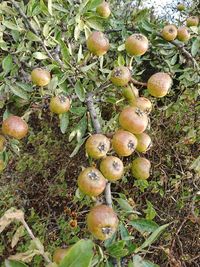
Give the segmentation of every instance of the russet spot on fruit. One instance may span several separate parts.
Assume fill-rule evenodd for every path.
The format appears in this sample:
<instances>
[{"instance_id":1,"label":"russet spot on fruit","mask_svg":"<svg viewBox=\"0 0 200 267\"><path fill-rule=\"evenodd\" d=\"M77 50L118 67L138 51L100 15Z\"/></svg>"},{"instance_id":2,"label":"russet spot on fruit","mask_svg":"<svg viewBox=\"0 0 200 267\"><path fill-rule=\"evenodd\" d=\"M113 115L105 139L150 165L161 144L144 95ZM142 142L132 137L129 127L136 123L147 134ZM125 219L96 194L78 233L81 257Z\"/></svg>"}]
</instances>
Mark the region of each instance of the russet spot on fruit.
<instances>
[{"instance_id":1,"label":"russet spot on fruit","mask_svg":"<svg viewBox=\"0 0 200 267\"><path fill-rule=\"evenodd\" d=\"M140 34L132 34L132 35L128 37L125 43L125 48L127 52L127 53L133 56L138 56L142 55L147 51L148 47L148 40L144 35Z\"/></svg>"},{"instance_id":2,"label":"russet spot on fruit","mask_svg":"<svg viewBox=\"0 0 200 267\"><path fill-rule=\"evenodd\" d=\"M192 16L188 18L187 17L186 25L189 26L187 27L198 26L199 22L199 18L196 16Z\"/></svg>"},{"instance_id":3,"label":"russet spot on fruit","mask_svg":"<svg viewBox=\"0 0 200 267\"><path fill-rule=\"evenodd\" d=\"M150 175L150 171L151 165L150 161L145 158L141 157L137 157L139 158L134 159L132 163L131 170L133 176L137 179L144 180L148 179Z\"/></svg>"},{"instance_id":4,"label":"russet spot on fruit","mask_svg":"<svg viewBox=\"0 0 200 267\"><path fill-rule=\"evenodd\" d=\"M7 118L7 119L3 121L2 126L2 130L3 134L4 134L19 140L23 138L27 135L28 131L28 126L26 122L20 117L12 115Z\"/></svg>"},{"instance_id":5,"label":"russet spot on fruit","mask_svg":"<svg viewBox=\"0 0 200 267\"><path fill-rule=\"evenodd\" d=\"M94 134L87 139L85 147L86 149L87 154L91 157L95 159L98 159L103 157L106 156L106 155L110 148L110 142L108 138L104 135L100 134Z\"/></svg>"},{"instance_id":6,"label":"russet spot on fruit","mask_svg":"<svg viewBox=\"0 0 200 267\"><path fill-rule=\"evenodd\" d=\"M168 25L164 27L161 34L164 39L168 41L172 41L176 39L177 35L177 29L175 25Z\"/></svg>"},{"instance_id":7,"label":"russet spot on fruit","mask_svg":"<svg viewBox=\"0 0 200 267\"><path fill-rule=\"evenodd\" d=\"M129 156L135 151L137 144L137 138L131 133L127 131L122 130L118 130L113 136L112 141L112 145L115 152L120 156Z\"/></svg>"},{"instance_id":8,"label":"russet spot on fruit","mask_svg":"<svg viewBox=\"0 0 200 267\"><path fill-rule=\"evenodd\" d=\"M188 27L183 26L181 27L179 27L178 30L177 38L179 41L186 42L190 39L190 34L187 28Z\"/></svg>"},{"instance_id":9,"label":"russet spot on fruit","mask_svg":"<svg viewBox=\"0 0 200 267\"><path fill-rule=\"evenodd\" d=\"M131 106L137 107L138 108L145 113L148 114L151 112L152 108L152 104L150 100L144 97L139 97L137 98L129 103L131 103Z\"/></svg>"},{"instance_id":10,"label":"russet spot on fruit","mask_svg":"<svg viewBox=\"0 0 200 267\"><path fill-rule=\"evenodd\" d=\"M58 263L56 264L60 264L61 262L67 254L68 253L70 248L62 249L63 248L58 248L54 251L53 258L53 262Z\"/></svg>"},{"instance_id":11,"label":"russet spot on fruit","mask_svg":"<svg viewBox=\"0 0 200 267\"><path fill-rule=\"evenodd\" d=\"M117 216L113 210L113 209L105 205L100 205L92 208L87 217L87 225L89 230L94 237L100 240L105 240L109 238L116 232L118 225L118 220Z\"/></svg>"},{"instance_id":12,"label":"russet spot on fruit","mask_svg":"<svg viewBox=\"0 0 200 267\"><path fill-rule=\"evenodd\" d=\"M96 11L98 14L100 16L104 18L108 18L109 17L111 13L109 4L107 2L103 1L98 7L97 5Z\"/></svg>"},{"instance_id":13,"label":"russet spot on fruit","mask_svg":"<svg viewBox=\"0 0 200 267\"><path fill-rule=\"evenodd\" d=\"M93 167L88 167L81 172L78 178L78 185L80 190L85 194L92 197L93 196L97 196L101 194L104 190L106 186L106 180L99 170Z\"/></svg>"},{"instance_id":14,"label":"russet spot on fruit","mask_svg":"<svg viewBox=\"0 0 200 267\"><path fill-rule=\"evenodd\" d=\"M128 85L122 88L122 93L125 98L129 101L133 101L134 100L139 96L139 92L137 88L135 86L131 85L131 86Z\"/></svg>"},{"instance_id":15,"label":"russet spot on fruit","mask_svg":"<svg viewBox=\"0 0 200 267\"><path fill-rule=\"evenodd\" d=\"M150 136L146 133L140 133L142 134L136 135L137 140L137 144L136 151L143 153L146 153L150 148L152 146L152 142Z\"/></svg>"},{"instance_id":16,"label":"russet spot on fruit","mask_svg":"<svg viewBox=\"0 0 200 267\"><path fill-rule=\"evenodd\" d=\"M177 10L180 11L184 11L185 9L185 8L184 4L179 3L177 6Z\"/></svg>"},{"instance_id":17,"label":"russet spot on fruit","mask_svg":"<svg viewBox=\"0 0 200 267\"><path fill-rule=\"evenodd\" d=\"M101 161L100 166L100 170L101 172L107 180L112 181L116 181L122 178L123 173L124 169L124 167L123 163L119 158L112 156L107 156Z\"/></svg>"},{"instance_id":18,"label":"russet spot on fruit","mask_svg":"<svg viewBox=\"0 0 200 267\"><path fill-rule=\"evenodd\" d=\"M96 31L92 33L91 34L88 38L86 42L88 50L95 55L100 56L104 55L108 51L109 47L110 47L109 42L105 35L101 32Z\"/></svg>"},{"instance_id":19,"label":"russet spot on fruit","mask_svg":"<svg viewBox=\"0 0 200 267\"><path fill-rule=\"evenodd\" d=\"M4 149L6 144L6 140L4 136L2 135L0 135L0 151L1 153Z\"/></svg>"},{"instance_id":20,"label":"russet spot on fruit","mask_svg":"<svg viewBox=\"0 0 200 267\"><path fill-rule=\"evenodd\" d=\"M145 131L148 125L148 117L146 114L136 107L127 107L123 109L119 116L119 123L123 129L124 129L134 134L139 134Z\"/></svg>"},{"instance_id":21,"label":"russet spot on fruit","mask_svg":"<svg viewBox=\"0 0 200 267\"><path fill-rule=\"evenodd\" d=\"M113 84L117 86L126 86L131 79L131 75L130 71L127 67L123 66L118 66L120 67L115 67L112 72L111 74L111 78L110 79Z\"/></svg>"},{"instance_id":22,"label":"russet spot on fruit","mask_svg":"<svg viewBox=\"0 0 200 267\"><path fill-rule=\"evenodd\" d=\"M159 97L157 98L163 97L168 93L170 88L171 88L172 84L172 79L169 75L169 74L163 72L160 72L153 74L149 79L147 83L147 89L150 94L155 97Z\"/></svg>"},{"instance_id":23,"label":"russet spot on fruit","mask_svg":"<svg viewBox=\"0 0 200 267\"><path fill-rule=\"evenodd\" d=\"M51 112L58 114L61 114L66 112L69 111L70 107L70 102L69 98L66 97L62 95L57 96L53 97L52 97L50 101L50 107L49 105Z\"/></svg>"},{"instance_id":24,"label":"russet spot on fruit","mask_svg":"<svg viewBox=\"0 0 200 267\"><path fill-rule=\"evenodd\" d=\"M44 69L40 68L38 68L34 69L31 73L31 79L33 83L37 85L43 87L41 86L45 86L48 85L51 79L51 77L50 72Z\"/></svg>"}]
</instances>

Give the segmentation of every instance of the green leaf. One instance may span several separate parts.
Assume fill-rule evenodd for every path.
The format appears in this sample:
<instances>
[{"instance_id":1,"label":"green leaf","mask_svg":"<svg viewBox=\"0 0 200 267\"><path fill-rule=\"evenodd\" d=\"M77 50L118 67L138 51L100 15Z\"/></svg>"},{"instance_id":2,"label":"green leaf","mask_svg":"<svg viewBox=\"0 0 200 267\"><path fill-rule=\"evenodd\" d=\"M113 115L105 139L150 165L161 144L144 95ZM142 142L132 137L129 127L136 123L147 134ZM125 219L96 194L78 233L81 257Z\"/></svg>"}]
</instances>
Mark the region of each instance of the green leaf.
<instances>
[{"instance_id":1,"label":"green leaf","mask_svg":"<svg viewBox=\"0 0 200 267\"><path fill-rule=\"evenodd\" d=\"M9 87L12 93L17 96L25 100L29 100L29 95L26 93L28 92L26 92L22 89L16 86L9 85Z\"/></svg>"},{"instance_id":2,"label":"green leaf","mask_svg":"<svg viewBox=\"0 0 200 267\"><path fill-rule=\"evenodd\" d=\"M146 218L147 220L151 220L154 219L157 214L153 206L150 201L147 200L146 203L147 201L147 208L144 212L146 213Z\"/></svg>"},{"instance_id":3,"label":"green leaf","mask_svg":"<svg viewBox=\"0 0 200 267\"><path fill-rule=\"evenodd\" d=\"M94 245L92 241L90 240L80 240L74 245L70 248L67 254L61 262L59 266L60 267L78 267L76 266L83 267L89 267L91 263L92 259L94 255L93 249Z\"/></svg>"},{"instance_id":4,"label":"green leaf","mask_svg":"<svg viewBox=\"0 0 200 267\"><path fill-rule=\"evenodd\" d=\"M60 123L60 129L63 134L66 133L67 127L68 129L69 119L69 113L67 112L59 115Z\"/></svg>"},{"instance_id":5,"label":"green leaf","mask_svg":"<svg viewBox=\"0 0 200 267\"><path fill-rule=\"evenodd\" d=\"M124 248L126 244L126 241L122 240L121 240L117 242L116 242L107 248L107 252L113 257L120 258L126 256L128 254L128 250Z\"/></svg>"},{"instance_id":6,"label":"green leaf","mask_svg":"<svg viewBox=\"0 0 200 267\"><path fill-rule=\"evenodd\" d=\"M93 65L94 67L97 63L98 62L94 62L86 66L80 68L82 72L86 72L93 68Z\"/></svg>"},{"instance_id":7,"label":"green leaf","mask_svg":"<svg viewBox=\"0 0 200 267\"><path fill-rule=\"evenodd\" d=\"M22 31L22 27L21 29L17 24L16 26L13 22L7 21L3 21L2 23L6 28L17 31Z\"/></svg>"},{"instance_id":8,"label":"green leaf","mask_svg":"<svg viewBox=\"0 0 200 267\"><path fill-rule=\"evenodd\" d=\"M84 143L87 138L88 137L85 138L80 140L77 144L73 151L70 155L70 158L74 157L78 152L79 151L81 147Z\"/></svg>"},{"instance_id":9,"label":"green leaf","mask_svg":"<svg viewBox=\"0 0 200 267\"><path fill-rule=\"evenodd\" d=\"M133 210L133 209L129 203L127 202L128 201L121 198L117 198L116 200L122 209L128 212L132 212Z\"/></svg>"},{"instance_id":10,"label":"green leaf","mask_svg":"<svg viewBox=\"0 0 200 267\"><path fill-rule=\"evenodd\" d=\"M25 91L30 92L34 91L34 89L32 85L31 84L27 84L20 82L16 82L17 87L18 86Z\"/></svg>"},{"instance_id":11,"label":"green leaf","mask_svg":"<svg viewBox=\"0 0 200 267\"><path fill-rule=\"evenodd\" d=\"M136 254L133 258L133 260L131 263L130 261L128 267L159 267L158 265L153 263L149 261L143 260L141 256L137 255Z\"/></svg>"},{"instance_id":12,"label":"green leaf","mask_svg":"<svg viewBox=\"0 0 200 267\"><path fill-rule=\"evenodd\" d=\"M53 15L52 6L52 0L48 0L48 10L50 15Z\"/></svg>"},{"instance_id":13,"label":"green leaf","mask_svg":"<svg viewBox=\"0 0 200 267\"><path fill-rule=\"evenodd\" d=\"M150 220L142 219L135 219L128 223L131 225L137 230L141 233L143 234L146 233L151 233L155 231L159 226L154 222Z\"/></svg>"},{"instance_id":14,"label":"green leaf","mask_svg":"<svg viewBox=\"0 0 200 267\"><path fill-rule=\"evenodd\" d=\"M198 172L196 173L200 175L200 155L198 158L194 160L190 167L190 169L192 169L196 171L194 172Z\"/></svg>"},{"instance_id":15,"label":"green leaf","mask_svg":"<svg viewBox=\"0 0 200 267\"><path fill-rule=\"evenodd\" d=\"M154 242L157 240L160 235L169 225L170 224L166 224L164 225L163 225L156 229L145 241L139 248L137 248L135 252L137 253L138 252L149 246Z\"/></svg>"},{"instance_id":16,"label":"green leaf","mask_svg":"<svg viewBox=\"0 0 200 267\"><path fill-rule=\"evenodd\" d=\"M40 39L37 35L30 31L29 30L26 36L27 39L31 41L39 42L40 40Z\"/></svg>"},{"instance_id":17,"label":"green leaf","mask_svg":"<svg viewBox=\"0 0 200 267\"><path fill-rule=\"evenodd\" d=\"M5 267L29 267L27 265L23 263L18 261L6 260L5 261Z\"/></svg>"},{"instance_id":18,"label":"green leaf","mask_svg":"<svg viewBox=\"0 0 200 267\"><path fill-rule=\"evenodd\" d=\"M48 58L48 56L41 52L34 52L33 55L33 57L39 60L43 60Z\"/></svg>"},{"instance_id":19,"label":"green leaf","mask_svg":"<svg viewBox=\"0 0 200 267\"><path fill-rule=\"evenodd\" d=\"M88 10L94 9L95 8L102 3L103 0L90 0L87 5L86 8Z\"/></svg>"},{"instance_id":20,"label":"green leaf","mask_svg":"<svg viewBox=\"0 0 200 267\"><path fill-rule=\"evenodd\" d=\"M89 20L88 18L86 22L87 26L88 26L93 29L97 30L98 31L104 31L104 29L102 25L97 19L98 18L90 18Z\"/></svg>"},{"instance_id":21,"label":"green leaf","mask_svg":"<svg viewBox=\"0 0 200 267\"><path fill-rule=\"evenodd\" d=\"M7 55L3 60L2 63L2 67L6 74L7 74L11 71L13 67L13 63L12 56L11 55Z\"/></svg>"},{"instance_id":22,"label":"green leaf","mask_svg":"<svg viewBox=\"0 0 200 267\"><path fill-rule=\"evenodd\" d=\"M81 82L79 81L81 80L78 80L75 85L75 90L76 94L81 102L84 102L85 100L85 91L83 86Z\"/></svg>"},{"instance_id":23,"label":"green leaf","mask_svg":"<svg viewBox=\"0 0 200 267\"><path fill-rule=\"evenodd\" d=\"M198 52L200 48L200 39L197 39L193 42L191 50L192 56L196 56L196 55Z\"/></svg>"}]
</instances>

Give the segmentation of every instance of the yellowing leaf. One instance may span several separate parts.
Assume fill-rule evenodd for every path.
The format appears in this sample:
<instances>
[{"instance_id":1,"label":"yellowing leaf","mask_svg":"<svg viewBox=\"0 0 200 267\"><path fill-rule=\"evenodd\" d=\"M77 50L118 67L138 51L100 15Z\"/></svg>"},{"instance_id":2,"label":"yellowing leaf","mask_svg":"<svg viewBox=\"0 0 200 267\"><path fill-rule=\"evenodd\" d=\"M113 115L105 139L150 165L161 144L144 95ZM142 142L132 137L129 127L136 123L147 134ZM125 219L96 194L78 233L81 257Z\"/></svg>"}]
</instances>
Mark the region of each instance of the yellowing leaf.
<instances>
[{"instance_id":1,"label":"yellowing leaf","mask_svg":"<svg viewBox=\"0 0 200 267\"><path fill-rule=\"evenodd\" d=\"M25 231L24 226L20 226L16 231L12 239L11 246L13 248L16 246L21 236L22 237L24 234L24 229Z\"/></svg>"}]
</instances>

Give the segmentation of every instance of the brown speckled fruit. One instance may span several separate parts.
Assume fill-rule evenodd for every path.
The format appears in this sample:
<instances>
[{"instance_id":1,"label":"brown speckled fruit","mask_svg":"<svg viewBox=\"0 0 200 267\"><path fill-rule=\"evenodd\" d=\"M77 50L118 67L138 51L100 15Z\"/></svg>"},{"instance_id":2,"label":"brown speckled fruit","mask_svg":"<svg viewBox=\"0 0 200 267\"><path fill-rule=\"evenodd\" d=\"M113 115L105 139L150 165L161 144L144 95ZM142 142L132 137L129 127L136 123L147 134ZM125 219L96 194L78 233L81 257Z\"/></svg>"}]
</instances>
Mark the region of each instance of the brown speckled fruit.
<instances>
[{"instance_id":1,"label":"brown speckled fruit","mask_svg":"<svg viewBox=\"0 0 200 267\"><path fill-rule=\"evenodd\" d=\"M145 133L140 133L142 134L136 135L137 140L137 144L136 151L143 153L145 153L149 150L152 145L152 143L151 139L149 135Z\"/></svg>"},{"instance_id":2,"label":"brown speckled fruit","mask_svg":"<svg viewBox=\"0 0 200 267\"><path fill-rule=\"evenodd\" d=\"M26 122L20 117L12 115L11 116L7 118L7 119L3 121L2 126L2 130L3 134L4 134L19 140L23 138L27 135L28 131L28 126Z\"/></svg>"},{"instance_id":3,"label":"brown speckled fruit","mask_svg":"<svg viewBox=\"0 0 200 267\"><path fill-rule=\"evenodd\" d=\"M6 166L5 165L4 161L1 159L0 160L0 173L4 170Z\"/></svg>"},{"instance_id":4,"label":"brown speckled fruit","mask_svg":"<svg viewBox=\"0 0 200 267\"><path fill-rule=\"evenodd\" d=\"M178 30L177 38L179 41L186 42L190 39L190 34L187 28L188 27L183 26L181 27L179 27Z\"/></svg>"},{"instance_id":5,"label":"brown speckled fruit","mask_svg":"<svg viewBox=\"0 0 200 267\"><path fill-rule=\"evenodd\" d=\"M78 185L80 190L85 194L92 197L93 196L97 196L101 194L104 190L106 186L106 180L103 176L99 170L93 167L88 167L81 172L78 178Z\"/></svg>"},{"instance_id":6,"label":"brown speckled fruit","mask_svg":"<svg viewBox=\"0 0 200 267\"><path fill-rule=\"evenodd\" d=\"M172 84L172 80L169 74L163 72L159 72L154 74L149 78L149 79L147 83L147 89L150 94L155 97L159 97L157 98L163 97L168 93L170 88L171 88Z\"/></svg>"},{"instance_id":7,"label":"brown speckled fruit","mask_svg":"<svg viewBox=\"0 0 200 267\"><path fill-rule=\"evenodd\" d=\"M113 136L112 141L112 145L115 152L120 156L129 156L135 151L137 144L137 138L131 133L127 131L122 130L118 130Z\"/></svg>"},{"instance_id":8,"label":"brown speckled fruit","mask_svg":"<svg viewBox=\"0 0 200 267\"><path fill-rule=\"evenodd\" d=\"M150 169L151 165L150 161L145 158L141 157L137 157L139 158L134 159L132 163L131 170L132 174L136 179L145 180L149 178L150 174Z\"/></svg>"},{"instance_id":9,"label":"brown speckled fruit","mask_svg":"<svg viewBox=\"0 0 200 267\"><path fill-rule=\"evenodd\" d=\"M192 16L188 18L187 19L186 23L188 27L197 26L198 26L199 22L199 18L196 16Z\"/></svg>"},{"instance_id":10,"label":"brown speckled fruit","mask_svg":"<svg viewBox=\"0 0 200 267\"><path fill-rule=\"evenodd\" d=\"M116 232L118 225L118 220L117 216L113 210L113 209L105 205L100 205L92 208L87 217L87 225L89 230L93 236L97 239L101 240L105 240L109 238Z\"/></svg>"},{"instance_id":11,"label":"brown speckled fruit","mask_svg":"<svg viewBox=\"0 0 200 267\"><path fill-rule=\"evenodd\" d=\"M109 46L109 42L105 35L101 32L96 31L92 33L91 34L86 41L88 50L95 55L100 56L104 55L108 51L110 44Z\"/></svg>"},{"instance_id":12,"label":"brown speckled fruit","mask_svg":"<svg viewBox=\"0 0 200 267\"><path fill-rule=\"evenodd\" d=\"M118 158L114 156L107 156L101 161L100 166L100 170L101 172L107 180L112 181L116 181L122 178L123 173L124 169L124 166L122 161Z\"/></svg>"},{"instance_id":13,"label":"brown speckled fruit","mask_svg":"<svg viewBox=\"0 0 200 267\"><path fill-rule=\"evenodd\" d=\"M122 128L134 134L139 134L145 131L148 125L148 118L146 114L137 108L135 107L127 107L123 109L119 116L119 123Z\"/></svg>"},{"instance_id":14,"label":"brown speckled fruit","mask_svg":"<svg viewBox=\"0 0 200 267\"><path fill-rule=\"evenodd\" d=\"M151 112L152 108L152 104L150 100L144 97L139 97L137 98L129 103L131 103L131 106L137 107L138 108L145 113L148 114Z\"/></svg>"},{"instance_id":15,"label":"brown speckled fruit","mask_svg":"<svg viewBox=\"0 0 200 267\"><path fill-rule=\"evenodd\" d=\"M180 3L177 5L177 10L180 11L184 11L185 9L185 5Z\"/></svg>"},{"instance_id":16,"label":"brown speckled fruit","mask_svg":"<svg viewBox=\"0 0 200 267\"><path fill-rule=\"evenodd\" d=\"M161 34L164 39L168 41L172 41L176 39L177 35L177 29L175 25L168 25L164 27Z\"/></svg>"},{"instance_id":17,"label":"brown speckled fruit","mask_svg":"<svg viewBox=\"0 0 200 267\"><path fill-rule=\"evenodd\" d=\"M4 149L6 144L6 140L4 136L2 135L0 135L0 151L1 153Z\"/></svg>"},{"instance_id":18,"label":"brown speckled fruit","mask_svg":"<svg viewBox=\"0 0 200 267\"><path fill-rule=\"evenodd\" d=\"M139 92L137 88L135 86L131 85L131 86L128 85L122 88L122 93L125 98L129 101L133 101L134 100L139 96Z\"/></svg>"},{"instance_id":19,"label":"brown speckled fruit","mask_svg":"<svg viewBox=\"0 0 200 267\"><path fill-rule=\"evenodd\" d=\"M70 248L62 249L63 248L58 248L54 251L53 258L53 262L58 263L56 264L60 264L61 262L67 254L68 253Z\"/></svg>"},{"instance_id":20,"label":"brown speckled fruit","mask_svg":"<svg viewBox=\"0 0 200 267\"><path fill-rule=\"evenodd\" d=\"M97 5L96 11L98 14L100 16L104 18L108 18L110 16L111 12L109 5L107 2L103 1L98 7Z\"/></svg>"},{"instance_id":21,"label":"brown speckled fruit","mask_svg":"<svg viewBox=\"0 0 200 267\"><path fill-rule=\"evenodd\" d=\"M85 147L86 149L87 154L91 157L95 159L99 159L100 158L105 157L110 148L110 142L108 138L104 135L100 134L94 134L87 139Z\"/></svg>"},{"instance_id":22,"label":"brown speckled fruit","mask_svg":"<svg viewBox=\"0 0 200 267\"><path fill-rule=\"evenodd\" d=\"M46 70L41 68L38 68L34 69L31 73L31 79L33 83L37 85L43 87L41 86L45 86L48 85L51 79L51 75L50 75L49 71Z\"/></svg>"},{"instance_id":23,"label":"brown speckled fruit","mask_svg":"<svg viewBox=\"0 0 200 267\"><path fill-rule=\"evenodd\" d=\"M131 79L131 75L130 71L127 67L123 66L118 66L120 67L115 67L112 72L111 74L111 78L110 79L113 84L117 86L126 86Z\"/></svg>"},{"instance_id":24,"label":"brown speckled fruit","mask_svg":"<svg viewBox=\"0 0 200 267\"><path fill-rule=\"evenodd\" d=\"M140 34L132 34L132 35L128 37L125 43L125 48L128 54L130 54L132 56L138 56L142 55L147 51L148 47L148 40L144 35Z\"/></svg>"},{"instance_id":25,"label":"brown speckled fruit","mask_svg":"<svg viewBox=\"0 0 200 267\"><path fill-rule=\"evenodd\" d=\"M58 96L52 97L50 101L50 105L49 105L51 112L58 114L61 114L66 112L69 111L70 107L70 102L69 98L66 97L62 95L60 95Z\"/></svg>"}]
</instances>

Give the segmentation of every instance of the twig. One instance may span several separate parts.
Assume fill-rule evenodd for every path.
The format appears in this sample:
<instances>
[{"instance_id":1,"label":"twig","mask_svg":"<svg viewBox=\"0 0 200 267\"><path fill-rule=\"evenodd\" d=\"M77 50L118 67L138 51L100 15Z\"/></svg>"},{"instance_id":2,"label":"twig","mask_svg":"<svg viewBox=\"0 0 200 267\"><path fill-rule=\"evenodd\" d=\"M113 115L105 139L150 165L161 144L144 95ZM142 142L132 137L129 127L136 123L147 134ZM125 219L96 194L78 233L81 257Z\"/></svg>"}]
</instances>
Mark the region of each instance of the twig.
<instances>
[{"instance_id":1,"label":"twig","mask_svg":"<svg viewBox=\"0 0 200 267\"><path fill-rule=\"evenodd\" d=\"M138 85L145 87L147 87L147 83L140 82L132 78L131 81L133 84Z\"/></svg>"}]
</instances>

